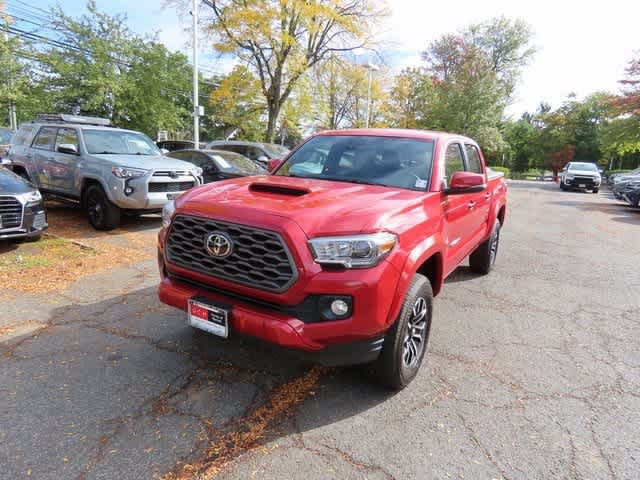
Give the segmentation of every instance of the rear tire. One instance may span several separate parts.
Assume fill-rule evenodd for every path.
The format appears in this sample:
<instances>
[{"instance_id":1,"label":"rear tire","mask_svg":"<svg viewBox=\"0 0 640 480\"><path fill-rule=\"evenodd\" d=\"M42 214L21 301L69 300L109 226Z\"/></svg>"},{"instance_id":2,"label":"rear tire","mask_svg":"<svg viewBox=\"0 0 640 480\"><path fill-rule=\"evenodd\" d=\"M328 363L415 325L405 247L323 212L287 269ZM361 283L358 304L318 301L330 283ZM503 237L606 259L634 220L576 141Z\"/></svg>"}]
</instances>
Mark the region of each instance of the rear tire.
<instances>
[{"instance_id":1,"label":"rear tire","mask_svg":"<svg viewBox=\"0 0 640 480\"><path fill-rule=\"evenodd\" d=\"M469 258L470 267L473 272L478 274L485 275L489 273L497 257L500 237L500 222L496 217L490 237L476 248Z\"/></svg>"},{"instance_id":2,"label":"rear tire","mask_svg":"<svg viewBox=\"0 0 640 480\"><path fill-rule=\"evenodd\" d=\"M95 184L89 186L86 191L84 202L90 224L97 230L112 230L120 225L121 213L120 209L109 201L101 186Z\"/></svg>"},{"instance_id":3,"label":"rear tire","mask_svg":"<svg viewBox=\"0 0 640 480\"><path fill-rule=\"evenodd\" d=\"M433 296L431 284L427 278L420 274L415 274L405 298L399 315L392 327L386 333L382 350L378 358L372 363L371 368L372 373L377 382L386 387L395 390L403 389L415 378L422 363L427 347L431 323L433 307Z\"/></svg>"}]
</instances>

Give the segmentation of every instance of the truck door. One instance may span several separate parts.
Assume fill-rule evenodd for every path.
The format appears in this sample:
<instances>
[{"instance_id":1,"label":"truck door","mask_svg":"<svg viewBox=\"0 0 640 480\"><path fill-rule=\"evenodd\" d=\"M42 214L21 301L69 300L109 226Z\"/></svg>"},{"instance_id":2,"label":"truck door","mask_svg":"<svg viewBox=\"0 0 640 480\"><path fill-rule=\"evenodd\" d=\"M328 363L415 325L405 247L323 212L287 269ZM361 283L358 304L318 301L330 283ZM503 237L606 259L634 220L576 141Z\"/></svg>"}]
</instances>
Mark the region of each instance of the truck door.
<instances>
[{"instance_id":1,"label":"truck door","mask_svg":"<svg viewBox=\"0 0 640 480\"><path fill-rule=\"evenodd\" d=\"M470 240L474 246L487 234L488 224L488 217L492 198L490 189L488 188L484 191L469 194L469 203L474 205L469 211L469 232L472 234ZM467 171L486 175L478 148L474 145L465 143L464 148L465 151Z\"/></svg>"},{"instance_id":2,"label":"truck door","mask_svg":"<svg viewBox=\"0 0 640 480\"><path fill-rule=\"evenodd\" d=\"M444 154L444 177L442 183L444 191L442 205L445 223L445 233L444 238L447 248L447 261L445 266L446 274L450 271L448 265L455 266L468 254L469 243L472 237L471 218L473 195L468 193L447 195L446 190L454 173L466 170L462 146L458 141L448 144Z\"/></svg>"},{"instance_id":3,"label":"truck door","mask_svg":"<svg viewBox=\"0 0 640 480\"><path fill-rule=\"evenodd\" d=\"M55 189L55 172L49 171L49 163L53 157L53 151L57 129L56 127L41 127L31 145L29 153L33 167L33 174L37 175L39 187L48 190Z\"/></svg>"},{"instance_id":4,"label":"truck door","mask_svg":"<svg viewBox=\"0 0 640 480\"><path fill-rule=\"evenodd\" d=\"M55 187L58 191L70 194L75 194L75 183L80 156L69 151L60 151L60 146L68 147L73 146L78 154L79 152L78 134L75 128L58 128L53 154L48 163L49 168L53 174L55 171Z\"/></svg>"}]
</instances>

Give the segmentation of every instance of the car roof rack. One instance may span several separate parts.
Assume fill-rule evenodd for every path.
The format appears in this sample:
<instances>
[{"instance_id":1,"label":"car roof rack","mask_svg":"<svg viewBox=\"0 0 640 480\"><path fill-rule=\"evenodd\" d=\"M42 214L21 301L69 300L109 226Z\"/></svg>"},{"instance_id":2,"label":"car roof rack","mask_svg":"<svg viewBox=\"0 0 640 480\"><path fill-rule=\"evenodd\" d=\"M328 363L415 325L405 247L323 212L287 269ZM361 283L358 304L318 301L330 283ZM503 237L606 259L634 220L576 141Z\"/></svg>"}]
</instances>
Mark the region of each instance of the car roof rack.
<instances>
[{"instance_id":1,"label":"car roof rack","mask_svg":"<svg viewBox=\"0 0 640 480\"><path fill-rule=\"evenodd\" d=\"M56 122L102 126L110 126L111 124L110 120L108 119L97 117L84 116L68 114L59 114L41 113L37 115L36 121L41 122Z\"/></svg>"}]
</instances>

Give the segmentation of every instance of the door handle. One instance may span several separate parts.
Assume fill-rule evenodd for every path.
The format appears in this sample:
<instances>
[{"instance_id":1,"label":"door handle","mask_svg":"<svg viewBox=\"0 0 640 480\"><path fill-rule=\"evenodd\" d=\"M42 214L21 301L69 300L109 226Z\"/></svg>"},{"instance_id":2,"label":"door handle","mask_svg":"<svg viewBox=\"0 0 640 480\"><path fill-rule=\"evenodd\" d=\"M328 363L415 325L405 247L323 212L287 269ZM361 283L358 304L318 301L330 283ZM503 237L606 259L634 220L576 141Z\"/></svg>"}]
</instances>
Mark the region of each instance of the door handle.
<instances>
[{"instance_id":1,"label":"door handle","mask_svg":"<svg viewBox=\"0 0 640 480\"><path fill-rule=\"evenodd\" d=\"M475 207L476 203L475 201L469 201L468 203L468 207L469 209L473 209Z\"/></svg>"},{"instance_id":2,"label":"door handle","mask_svg":"<svg viewBox=\"0 0 640 480\"><path fill-rule=\"evenodd\" d=\"M491 193L490 192L486 192L484 196L487 201L491 196Z\"/></svg>"}]
</instances>

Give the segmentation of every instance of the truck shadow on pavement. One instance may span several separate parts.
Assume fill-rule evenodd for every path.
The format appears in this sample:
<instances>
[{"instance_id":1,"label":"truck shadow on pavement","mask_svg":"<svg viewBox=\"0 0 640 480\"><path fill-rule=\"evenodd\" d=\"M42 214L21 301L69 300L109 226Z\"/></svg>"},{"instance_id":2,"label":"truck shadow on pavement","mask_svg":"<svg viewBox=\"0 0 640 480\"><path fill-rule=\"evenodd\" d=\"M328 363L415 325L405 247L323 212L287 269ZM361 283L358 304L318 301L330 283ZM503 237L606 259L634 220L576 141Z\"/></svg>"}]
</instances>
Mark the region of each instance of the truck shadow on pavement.
<instances>
[{"instance_id":1,"label":"truck shadow on pavement","mask_svg":"<svg viewBox=\"0 0 640 480\"><path fill-rule=\"evenodd\" d=\"M612 197L612 199L615 203L596 202L564 201L550 202L554 205L576 207L588 211L595 211L611 215L623 215L610 218L613 221L634 224L640 223L640 209L635 209L627 204L620 203Z\"/></svg>"},{"instance_id":2,"label":"truck shadow on pavement","mask_svg":"<svg viewBox=\"0 0 640 480\"><path fill-rule=\"evenodd\" d=\"M242 338L219 339L186 326L184 314L157 301L155 286L139 290L91 304L64 306L53 311L46 326L30 334L0 343L0 396L3 400L0 419L4 434L0 434L0 458L4 458L6 478L22 478L26 471L35 478L71 478L86 479L102 476L124 479L154 478L169 473L218 471L241 454L276 438L295 438L298 434L363 412L390 398L393 394L374 385L359 368L314 368L280 349ZM305 401L304 414L297 408Z\"/></svg>"}]
</instances>

